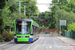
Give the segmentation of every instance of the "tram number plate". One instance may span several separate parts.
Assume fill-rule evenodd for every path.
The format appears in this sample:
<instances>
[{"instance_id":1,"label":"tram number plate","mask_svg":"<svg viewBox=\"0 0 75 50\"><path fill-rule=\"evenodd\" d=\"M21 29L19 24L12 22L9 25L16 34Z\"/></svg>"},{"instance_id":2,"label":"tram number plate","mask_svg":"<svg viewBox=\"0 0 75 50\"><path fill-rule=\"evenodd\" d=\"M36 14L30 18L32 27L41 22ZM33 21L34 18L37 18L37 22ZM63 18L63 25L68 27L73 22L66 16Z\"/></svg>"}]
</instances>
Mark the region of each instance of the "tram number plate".
<instances>
[{"instance_id":1,"label":"tram number plate","mask_svg":"<svg viewBox=\"0 0 75 50\"><path fill-rule=\"evenodd\" d=\"M25 36L20 36L23 38L25 38Z\"/></svg>"}]
</instances>

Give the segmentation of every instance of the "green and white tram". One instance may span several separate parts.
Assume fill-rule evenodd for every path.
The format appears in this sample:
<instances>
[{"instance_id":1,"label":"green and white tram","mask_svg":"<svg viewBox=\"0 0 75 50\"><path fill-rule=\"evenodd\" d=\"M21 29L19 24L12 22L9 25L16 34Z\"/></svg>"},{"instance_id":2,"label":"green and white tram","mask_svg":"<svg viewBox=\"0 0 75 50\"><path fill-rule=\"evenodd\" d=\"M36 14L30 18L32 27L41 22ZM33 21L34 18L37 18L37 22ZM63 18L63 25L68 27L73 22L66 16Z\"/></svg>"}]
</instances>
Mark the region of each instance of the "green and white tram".
<instances>
[{"instance_id":1,"label":"green and white tram","mask_svg":"<svg viewBox=\"0 0 75 50\"><path fill-rule=\"evenodd\" d=\"M17 42L15 43L20 42L32 42L37 39L39 38L39 26L36 22L31 19L16 19L18 20L14 20L15 33L14 34L14 42Z\"/></svg>"}]
</instances>

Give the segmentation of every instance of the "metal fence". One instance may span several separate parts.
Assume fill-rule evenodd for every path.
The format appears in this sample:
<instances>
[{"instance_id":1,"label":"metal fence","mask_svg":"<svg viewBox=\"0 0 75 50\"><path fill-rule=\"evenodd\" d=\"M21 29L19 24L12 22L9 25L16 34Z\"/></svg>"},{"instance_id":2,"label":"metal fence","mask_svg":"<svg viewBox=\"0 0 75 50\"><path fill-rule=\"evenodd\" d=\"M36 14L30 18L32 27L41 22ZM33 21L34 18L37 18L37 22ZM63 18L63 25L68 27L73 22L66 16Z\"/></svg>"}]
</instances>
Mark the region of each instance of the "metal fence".
<instances>
[{"instance_id":1,"label":"metal fence","mask_svg":"<svg viewBox=\"0 0 75 50\"><path fill-rule=\"evenodd\" d=\"M65 31L64 36L67 37L75 39L75 32L73 32Z\"/></svg>"}]
</instances>

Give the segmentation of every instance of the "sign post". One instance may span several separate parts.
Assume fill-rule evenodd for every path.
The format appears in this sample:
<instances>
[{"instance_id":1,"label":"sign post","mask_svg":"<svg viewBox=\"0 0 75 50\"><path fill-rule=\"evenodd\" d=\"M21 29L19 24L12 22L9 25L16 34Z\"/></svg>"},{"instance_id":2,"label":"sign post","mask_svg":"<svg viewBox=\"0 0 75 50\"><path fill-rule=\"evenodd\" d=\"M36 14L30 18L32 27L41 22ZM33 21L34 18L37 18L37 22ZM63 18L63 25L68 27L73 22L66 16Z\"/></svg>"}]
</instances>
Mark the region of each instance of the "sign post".
<instances>
[{"instance_id":1,"label":"sign post","mask_svg":"<svg viewBox=\"0 0 75 50\"><path fill-rule=\"evenodd\" d=\"M61 26L66 26L66 20L60 20L60 33L59 31L60 35L61 37Z\"/></svg>"}]
</instances>

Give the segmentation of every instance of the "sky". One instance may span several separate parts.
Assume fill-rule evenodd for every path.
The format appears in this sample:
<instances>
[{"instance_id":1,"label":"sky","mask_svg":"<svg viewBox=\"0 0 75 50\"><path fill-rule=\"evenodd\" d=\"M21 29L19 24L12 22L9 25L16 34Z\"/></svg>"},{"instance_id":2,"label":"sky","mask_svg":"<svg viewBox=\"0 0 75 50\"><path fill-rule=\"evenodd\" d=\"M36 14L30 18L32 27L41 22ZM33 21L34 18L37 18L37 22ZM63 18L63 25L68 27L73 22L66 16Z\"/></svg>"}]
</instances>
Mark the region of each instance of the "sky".
<instances>
[{"instance_id":1,"label":"sky","mask_svg":"<svg viewBox=\"0 0 75 50\"><path fill-rule=\"evenodd\" d=\"M51 3L52 0L37 0L37 5L40 12L42 12L49 11L48 6L49 8L49 4L47 3Z\"/></svg>"}]
</instances>

